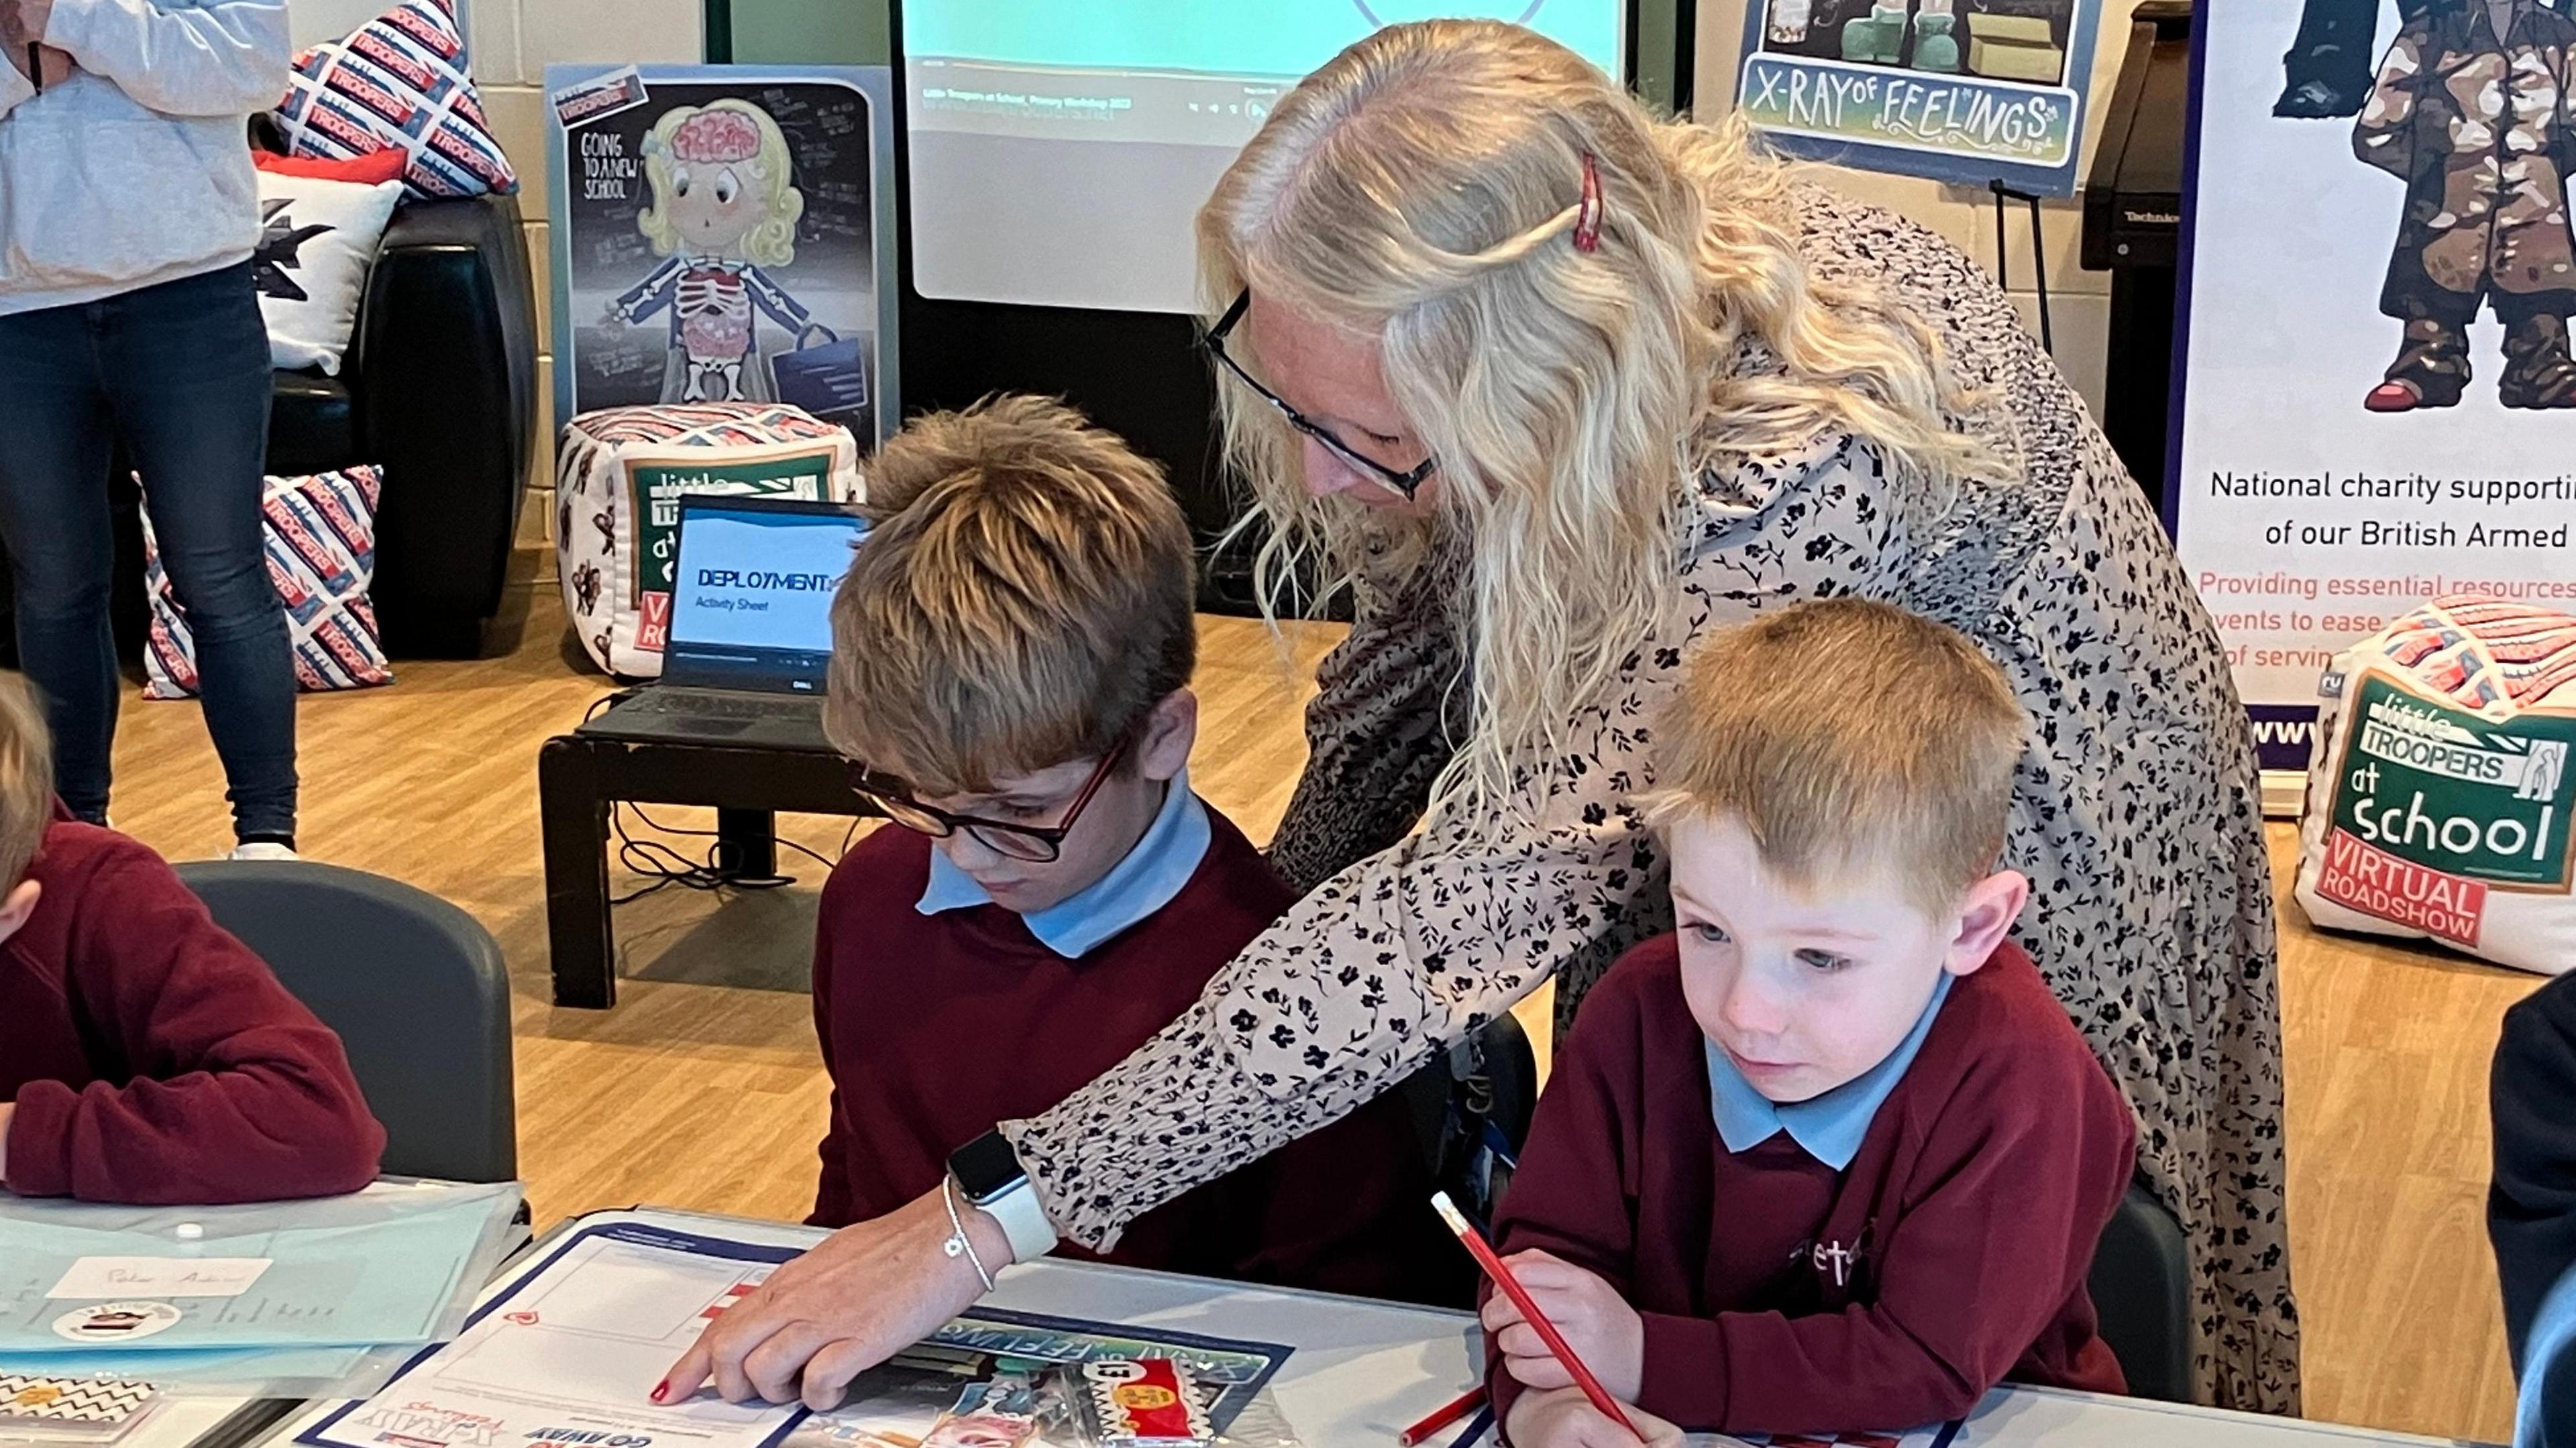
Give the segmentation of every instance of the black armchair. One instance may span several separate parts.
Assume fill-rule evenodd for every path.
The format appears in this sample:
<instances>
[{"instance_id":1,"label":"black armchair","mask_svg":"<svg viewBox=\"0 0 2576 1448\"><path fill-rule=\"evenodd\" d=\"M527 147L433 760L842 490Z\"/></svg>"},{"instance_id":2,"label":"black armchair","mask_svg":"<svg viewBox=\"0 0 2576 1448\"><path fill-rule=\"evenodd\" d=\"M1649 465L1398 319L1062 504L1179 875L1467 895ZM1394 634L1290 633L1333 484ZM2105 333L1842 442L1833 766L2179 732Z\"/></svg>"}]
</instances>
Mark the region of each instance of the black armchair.
<instances>
[{"instance_id":1,"label":"black armchair","mask_svg":"<svg viewBox=\"0 0 2576 1448\"><path fill-rule=\"evenodd\" d=\"M394 215L362 299L352 342L337 378L303 371L278 373L267 458L271 473L300 474L367 462L383 466L386 484L377 519L377 571L372 594L389 651L398 656L470 656L480 647L482 624L497 612L534 443L536 362L533 284L519 208L513 197L491 196L464 200L409 200Z\"/></svg>"}]
</instances>

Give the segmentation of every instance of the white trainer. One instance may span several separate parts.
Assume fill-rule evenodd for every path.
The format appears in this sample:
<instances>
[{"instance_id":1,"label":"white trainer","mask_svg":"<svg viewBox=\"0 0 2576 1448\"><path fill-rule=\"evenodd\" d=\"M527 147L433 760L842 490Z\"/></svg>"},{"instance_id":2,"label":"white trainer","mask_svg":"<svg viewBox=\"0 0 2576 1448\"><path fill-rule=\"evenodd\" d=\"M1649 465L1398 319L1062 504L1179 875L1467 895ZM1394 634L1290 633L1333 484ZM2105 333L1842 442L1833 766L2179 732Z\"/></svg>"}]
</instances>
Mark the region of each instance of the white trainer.
<instances>
[{"instance_id":1,"label":"white trainer","mask_svg":"<svg viewBox=\"0 0 2576 1448\"><path fill-rule=\"evenodd\" d=\"M226 858L237 861L296 861L301 858L295 850L286 845L271 841L255 841L237 845Z\"/></svg>"}]
</instances>

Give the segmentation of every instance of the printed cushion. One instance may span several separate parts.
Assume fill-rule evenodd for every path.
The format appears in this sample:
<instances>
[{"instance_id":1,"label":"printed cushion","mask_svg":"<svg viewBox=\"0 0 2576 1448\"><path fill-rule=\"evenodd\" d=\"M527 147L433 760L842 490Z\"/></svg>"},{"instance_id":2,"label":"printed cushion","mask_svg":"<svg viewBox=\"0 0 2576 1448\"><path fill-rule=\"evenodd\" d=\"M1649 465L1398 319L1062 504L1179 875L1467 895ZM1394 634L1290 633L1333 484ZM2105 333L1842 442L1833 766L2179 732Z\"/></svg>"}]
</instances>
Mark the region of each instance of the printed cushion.
<instances>
[{"instance_id":1,"label":"printed cushion","mask_svg":"<svg viewBox=\"0 0 2576 1448\"><path fill-rule=\"evenodd\" d=\"M306 477L268 479L263 493L267 568L287 618L298 686L305 691L348 690L393 682L368 592L374 569L373 520L382 485L379 468L359 467ZM147 698L190 698L199 691L196 653L185 615L161 562L147 509L144 524L147 589L153 617L145 653Z\"/></svg>"},{"instance_id":2,"label":"printed cushion","mask_svg":"<svg viewBox=\"0 0 2576 1448\"><path fill-rule=\"evenodd\" d=\"M2576 759L2576 616L2473 594L2434 599L2337 655L2323 678L2302 822L2296 898L2311 921L2321 927L2433 941L2505 965L2552 975L2576 967Z\"/></svg>"},{"instance_id":3,"label":"printed cushion","mask_svg":"<svg viewBox=\"0 0 2576 1448\"><path fill-rule=\"evenodd\" d=\"M488 122L465 64L464 43L447 0L406 0L341 41L317 45L296 56L289 89L275 113L292 156L351 159L396 149L407 156L403 179L413 192L434 198L515 192L518 181Z\"/></svg>"},{"instance_id":4,"label":"printed cushion","mask_svg":"<svg viewBox=\"0 0 2576 1448\"><path fill-rule=\"evenodd\" d=\"M612 675L633 679L659 677L669 626L678 509L683 495L721 494L848 502L861 496L856 443L850 431L783 404L726 402L611 408L580 414L564 426L558 450L556 543L565 610L591 659Z\"/></svg>"},{"instance_id":5,"label":"printed cushion","mask_svg":"<svg viewBox=\"0 0 2576 1448\"><path fill-rule=\"evenodd\" d=\"M292 371L314 367L336 376L355 326L361 295L384 232L404 188L395 180L368 185L261 171L258 182L264 230L254 255L254 282L271 342L273 367Z\"/></svg>"}]
</instances>

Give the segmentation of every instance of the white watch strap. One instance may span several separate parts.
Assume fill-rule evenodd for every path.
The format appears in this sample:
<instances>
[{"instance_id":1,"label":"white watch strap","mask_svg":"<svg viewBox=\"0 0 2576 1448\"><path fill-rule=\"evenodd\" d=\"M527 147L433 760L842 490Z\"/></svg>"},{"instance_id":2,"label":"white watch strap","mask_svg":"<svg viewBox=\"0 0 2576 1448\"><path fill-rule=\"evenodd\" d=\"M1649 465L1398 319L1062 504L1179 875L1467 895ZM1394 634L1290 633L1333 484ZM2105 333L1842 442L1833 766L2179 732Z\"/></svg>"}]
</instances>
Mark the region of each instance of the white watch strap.
<instances>
[{"instance_id":1,"label":"white watch strap","mask_svg":"<svg viewBox=\"0 0 2576 1448\"><path fill-rule=\"evenodd\" d=\"M993 1198L977 1203L977 1207L994 1218L1004 1231L1016 1262L1031 1262L1049 1253L1059 1240L1032 1185L1024 1177Z\"/></svg>"}]
</instances>

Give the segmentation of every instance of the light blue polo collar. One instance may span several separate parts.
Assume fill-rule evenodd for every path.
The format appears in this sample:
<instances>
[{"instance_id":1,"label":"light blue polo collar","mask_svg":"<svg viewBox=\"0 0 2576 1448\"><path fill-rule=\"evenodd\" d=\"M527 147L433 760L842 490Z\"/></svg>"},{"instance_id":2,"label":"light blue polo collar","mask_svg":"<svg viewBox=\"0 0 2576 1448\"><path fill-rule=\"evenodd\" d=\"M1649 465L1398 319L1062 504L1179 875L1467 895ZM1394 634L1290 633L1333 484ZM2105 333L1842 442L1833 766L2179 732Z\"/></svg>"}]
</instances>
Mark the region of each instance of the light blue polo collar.
<instances>
[{"instance_id":1,"label":"light blue polo collar","mask_svg":"<svg viewBox=\"0 0 2576 1448\"><path fill-rule=\"evenodd\" d=\"M1857 1153L1873 1119L1915 1059L1955 979L1944 970L1918 1021L1898 1047L1869 1072L1808 1101L1780 1105L1763 1096L1742 1074L1715 1041L1704 1042L1715 1124L1728 1151L1742 1153L1784 1131L1815 1159L1837 1171L1845 1169Z\"/></svg>"},{"instance_id":2,"label":"light blue polo collar","mask_svg":"<svg viewBox=\"0 0 2576 1448\"><path fill-rule=\"evenodd\" d=\"M1185 771L1167 784L1165 800L1152 823L1125 857L1098 881L1058 904L1020 916L1033 936L1059 956L1075 960L1167 906L1187 885L1210 848L1212 828L1205 805L1193 794ZM944 850L933 847L926 890L915 908L924 916L994 903L982 887L950 861Z\"/></svg>"}]
</instances>

